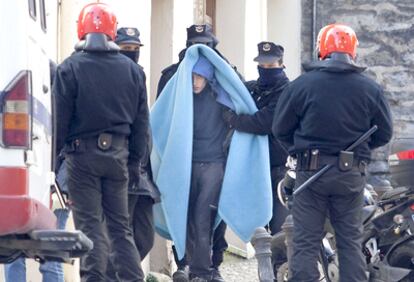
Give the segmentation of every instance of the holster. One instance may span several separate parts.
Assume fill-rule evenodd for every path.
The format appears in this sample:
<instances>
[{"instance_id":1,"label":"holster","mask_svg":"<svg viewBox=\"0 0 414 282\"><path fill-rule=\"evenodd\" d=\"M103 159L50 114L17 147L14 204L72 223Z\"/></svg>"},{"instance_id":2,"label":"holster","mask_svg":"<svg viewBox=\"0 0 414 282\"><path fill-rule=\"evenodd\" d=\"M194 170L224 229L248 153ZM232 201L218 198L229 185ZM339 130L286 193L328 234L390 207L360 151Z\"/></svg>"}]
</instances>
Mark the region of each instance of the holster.
<instances>
[{"instance_id":1,"label":"holster","mask_svg":"<svg viewBox=\"0 0 414 282\"><path fill-rule=\"evenodd\" d=\"M339 154L338 162L338 166L339 170L344 172L349 171L352 169L354 162L354 153L349 151L341 151Z\"/></svg>"},{"instance_id":2,"label":"holster","mask_svg":"<svg viewBox=\"0 0 414 282\"><path fill-rule=\"evenodd\" d=\"M298 163L297 164L297 169L299 170L312 171L319 169L319 161L320 151L317 149L313 149L305 151L297 156Z\"/></svg>"}]
</instances>

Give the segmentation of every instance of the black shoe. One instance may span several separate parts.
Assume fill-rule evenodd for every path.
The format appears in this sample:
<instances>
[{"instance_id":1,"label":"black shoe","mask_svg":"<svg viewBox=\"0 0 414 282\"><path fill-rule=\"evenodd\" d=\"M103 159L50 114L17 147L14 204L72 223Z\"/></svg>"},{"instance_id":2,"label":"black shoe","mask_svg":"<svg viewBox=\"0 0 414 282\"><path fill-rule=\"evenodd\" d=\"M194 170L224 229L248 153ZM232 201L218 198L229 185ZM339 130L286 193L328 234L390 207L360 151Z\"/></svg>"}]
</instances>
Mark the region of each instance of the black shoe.
<instances>
[{"instance_id":1,"label":"black shoe","mask_svg":"<svg viewBox=\"0 0 414 282\"><path fill-rule=\"evenodd\" d=\"M212 271L212 278L211 282L225 282L225 281L221 275L219 269L217 268L213 268Z\"/></svg>"},{"instance_id":2,"label":"black shoe","mask_svg":"<svg viewBox=\"0 0 414 282\"><path fill-rule=\"evenodd\" d=\"M179 269L175 272L174 273L172 277L173 281L174 282L189 282L189 275L188 270L184 269Z\"/></svg>"}]
</instances>

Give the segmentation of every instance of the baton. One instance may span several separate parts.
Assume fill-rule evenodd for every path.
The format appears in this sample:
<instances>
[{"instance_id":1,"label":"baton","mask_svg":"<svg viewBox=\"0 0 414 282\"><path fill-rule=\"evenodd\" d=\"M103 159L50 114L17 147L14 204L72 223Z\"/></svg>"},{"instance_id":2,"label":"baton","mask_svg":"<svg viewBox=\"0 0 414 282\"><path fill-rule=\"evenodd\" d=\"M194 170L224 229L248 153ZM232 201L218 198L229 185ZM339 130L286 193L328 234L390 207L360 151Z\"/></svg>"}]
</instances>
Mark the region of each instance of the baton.
<instances>
[{"instance_id":1,"label":"baton","mask_svg":"<svg viewBox=\"0 0 414 282\"><path fill-rule=\"evenodd\" d=\"M54 190L55 191L53 191L56 195L60 204L61 205L63 209L67 209L67 206L66 201L65 201L63 196L61 190L57 181L56 180L53 186Z\"/></svg>"},{"instance_id":2,"label":"baton","mask_svg":"<svg viewBox=\"0 0 414 282\"><path fill-rule=\"evenodd\" d=\"M320 169L320 170L308 179L297 188L293 193L294 196L296 196L300 193L307 187L318 179L325 173L335 165L332 164L328 164L324 166ZM350 152L351 151L362 143L366 141L378 128L378 127L379 126L375 125L362 135L353 143L348 147L344 150Z\"/></svg>"}]
</instances>

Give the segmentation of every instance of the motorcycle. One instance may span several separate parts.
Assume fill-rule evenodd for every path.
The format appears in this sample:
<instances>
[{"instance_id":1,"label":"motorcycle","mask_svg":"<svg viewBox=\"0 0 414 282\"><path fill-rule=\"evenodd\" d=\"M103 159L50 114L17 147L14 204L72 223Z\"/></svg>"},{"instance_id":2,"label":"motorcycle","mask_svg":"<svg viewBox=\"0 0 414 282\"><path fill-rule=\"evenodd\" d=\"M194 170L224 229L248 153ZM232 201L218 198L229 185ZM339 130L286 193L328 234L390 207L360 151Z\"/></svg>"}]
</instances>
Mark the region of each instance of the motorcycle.
<instances>
[{"instance_id":1,"label":"motorcycle","mask_svg":"<svg viewBox=\"0 0 414 282\"><path fill-rule=\"evenodd\" d=\"M414 281L414 189L397 189L383 195L380 201L375 202L370 191L370 187L366 187L364 193L365 205L363 209L363 226L364 226L362 251L367 263L370 282L405 282ZM321 244L318 266L320 274L320 281L334 282L339 281L339 271L337 255L335 248L335 237L333 229L328 220L325 226L326 234ZM288 271L287 253L285 243L285 232L281 231L272 237L272 262L277 282L287 281ZM285 178L278 184L278 197L286 207L291 200L283 192L286 188L293 189L295 174L294 170L290 169Z\"/></svg>"}]
</instances>

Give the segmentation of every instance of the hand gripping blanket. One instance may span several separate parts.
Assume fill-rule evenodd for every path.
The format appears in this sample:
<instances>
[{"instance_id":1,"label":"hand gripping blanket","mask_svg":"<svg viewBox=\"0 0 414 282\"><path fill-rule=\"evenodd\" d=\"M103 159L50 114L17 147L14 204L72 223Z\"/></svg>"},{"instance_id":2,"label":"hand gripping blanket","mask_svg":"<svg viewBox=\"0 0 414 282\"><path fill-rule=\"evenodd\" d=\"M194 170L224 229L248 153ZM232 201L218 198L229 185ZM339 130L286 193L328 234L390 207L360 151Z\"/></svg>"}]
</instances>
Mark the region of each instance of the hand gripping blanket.
<instances>
[{"instance_id":1,"label":"hand gripping blanket","mask_svg":"<svg viewBox=\"0 0 414 282\"><path fill-rule=\"evenodd\" d=\"M185 56L176 73L166 85L151 111L150 120L153 139L153 149L151 155L151 161L154 179L161 193L161 203L154 206L154 213L156 230L163 237L173 240L179 257L181 259L185 255L187 216L192 166L193 117L192 69L198 60L200 54L204 56L211 62L215 69L215 78L230 98L236 113L254 114L257 109L251 96L235 72L215 51L204 45L197 44L187 49ZM268 142L267 136L254 135L235 131L231 143L226 166L218 209L218 214L227 224L243 241L248 242L251 238L256 228L266 225L270 221L272 210L272 199ZM218 96L218 102L224 103L225 98Z\"/></svg>"}]
</instances>

